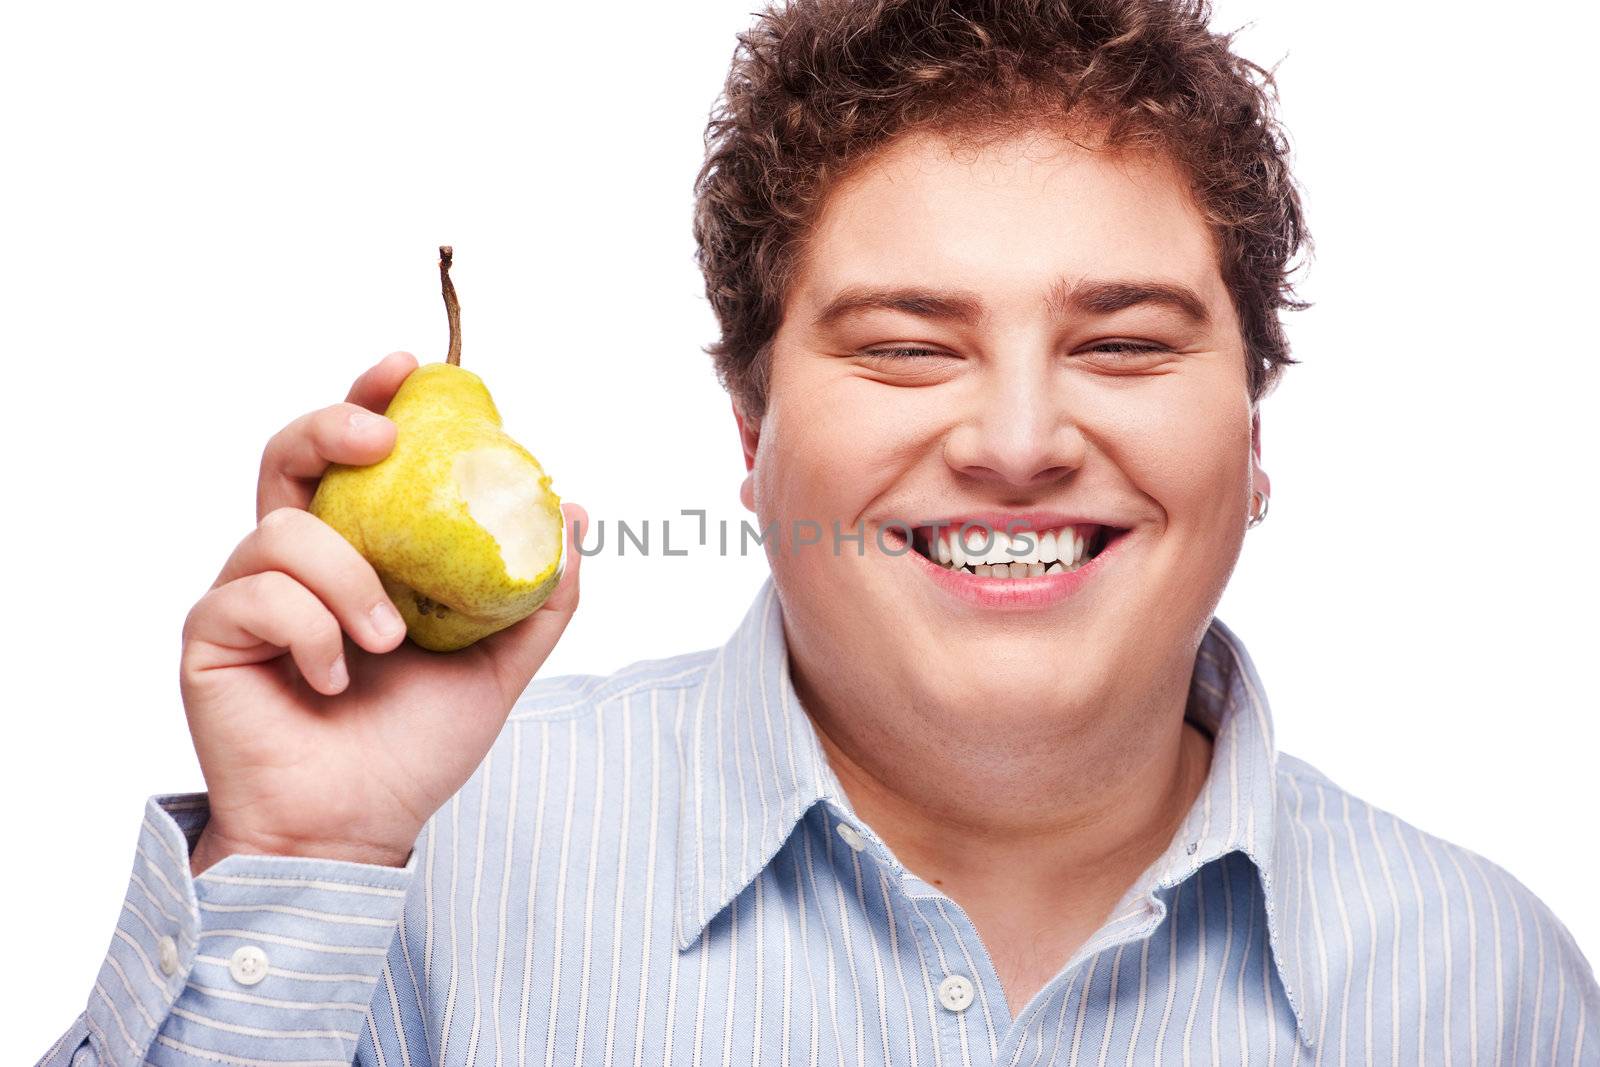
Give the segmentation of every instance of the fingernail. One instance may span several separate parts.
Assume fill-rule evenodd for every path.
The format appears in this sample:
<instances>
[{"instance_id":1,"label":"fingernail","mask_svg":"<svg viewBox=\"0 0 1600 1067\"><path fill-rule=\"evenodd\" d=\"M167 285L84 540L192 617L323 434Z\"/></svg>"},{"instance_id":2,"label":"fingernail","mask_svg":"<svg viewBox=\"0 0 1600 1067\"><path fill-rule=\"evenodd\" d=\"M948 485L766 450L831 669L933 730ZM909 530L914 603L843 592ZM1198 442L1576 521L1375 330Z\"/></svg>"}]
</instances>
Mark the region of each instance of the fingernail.
<instances>
[{"instance_id":1,"label":"fingernail","mask_svg":"<svg viewBox=\"0 0 1600 1067\"><path fill-rule=\"evenodd\" d=\"M352 431L361 432L368 429L377 424L381 416L366 412L352 412L348 417L348 425Z\"/></svg>"},{"instance_id":2,"label":"fingernail","mask_svg":"<svg viewBox=\"0 0 1600 1067\"><path fill-rule=\"evenodd\" d=\"M349 683L348 671L345 656L341 653L332 664L329 674L331 686L336 689L342 689Z\"/></svg>"},{"instance_id":3,"label":"fingernail","mask_svg":"<svg viewBox=\"0 0 1600 1067\"><path fill-rule=\"evenodd\" d=\"M383 637L390 637L397 633L404 628L404 622L395 609L387 601L380 601L371 608L370 615L374 627Z\"/></svg>"}]
</instances>

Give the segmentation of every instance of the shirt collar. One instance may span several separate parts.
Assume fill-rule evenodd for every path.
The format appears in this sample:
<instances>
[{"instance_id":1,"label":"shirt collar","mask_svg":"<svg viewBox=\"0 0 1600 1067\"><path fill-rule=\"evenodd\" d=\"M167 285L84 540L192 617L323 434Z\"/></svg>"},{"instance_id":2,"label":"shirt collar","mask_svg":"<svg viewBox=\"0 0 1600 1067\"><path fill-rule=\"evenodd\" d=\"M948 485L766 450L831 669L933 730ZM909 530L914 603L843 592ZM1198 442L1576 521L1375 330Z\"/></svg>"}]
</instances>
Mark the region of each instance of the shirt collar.
<instances>
[{"instance_id":1,"label":"shirt collar","mask_svg":"<svg viewBox=\"0 0 1600 1067\"><path fill-rule=\"evenodd\" d=\"M769 575L733 636L715 654L697 691L680 740L686 782L680 796L675 924L678 949L691 948L707 925L766 867L810 808L823 801L870 839L875 835L858 819L822 751L815 729L799 702L791 680L780 600ZM1155 901L1158 915L1166 914L1162 894L1192 878L1204 865L1238 850L1255 865L1263 891L1272 958L1304 1043L1310 1045L1308 1019L1315 1018L1323 991L1298 977L1313 972L1315 930L1301 908L1288 915L1281 902L1303 898L1308 876L1294 842L1280 837L1295 832L1277 790L1276 752L1269 706L1257 672L1240 639L1213 616L1199 646L1186 715L1214 737L1212 764L1206 783L1167 850L1130 889L1113 915L1129 921L1150 913L1128 907L1135 902ZM1112 918L1102 936L1115 937L1119 918Z\"/></svg>"},{"instance_id":2,"label":"shirt collar","mask_svg":"<svg viewBox=\"0 0 1600 1067\"><path fill-rule=\"evenodd\" d=\"M677 850L676 936L679 949L688 949L712 920L762 871L787 840L796 824L818 800L831 799L843 809L843 790L823 754L812 722L802 709L791 680L781 609L770 574L734 634L710 661L680 735L680 755L686 778L680 797Z\"/></svg>"}]
</instances>

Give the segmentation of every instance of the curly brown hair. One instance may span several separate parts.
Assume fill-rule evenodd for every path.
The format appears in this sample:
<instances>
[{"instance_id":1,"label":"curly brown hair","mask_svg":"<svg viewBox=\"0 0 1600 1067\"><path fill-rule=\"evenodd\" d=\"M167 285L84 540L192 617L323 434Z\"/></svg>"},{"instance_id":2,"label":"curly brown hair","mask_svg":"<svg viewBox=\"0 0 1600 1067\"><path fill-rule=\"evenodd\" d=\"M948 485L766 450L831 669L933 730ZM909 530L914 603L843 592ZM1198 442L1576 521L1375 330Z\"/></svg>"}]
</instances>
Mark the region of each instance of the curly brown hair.
<instances>
[{"instance_id":1,"label":"curly brown hair","mask_svg":"<svg viewBox=\"0 0 1600 1067\"><path fill-rule=\"evenodd\" d=\"M983 142L1042 124L1089 134L1105 147L1163 151L1182 168L1219 248L1221 272L1241 324L1251 403L1270 391L1291 359L1278 311L1305 308L1290 283L1297 255L1311 250L1298 192L1288 166L1289 144L1276 116L1277 92L1271 72L1232 52L1232 34L1212 33L1208 0L792 0L757 13L757 24L739 36L732 65L705 132L706 157L695 183L694 233L708 298L720 322L721 338L706 347L721 382L748 416L764 413L771 344L782 320L785 294L804 253L809 230L828 191L892 139L911 132L933 132L960 143Z\"/></svg>"}]
</instances>

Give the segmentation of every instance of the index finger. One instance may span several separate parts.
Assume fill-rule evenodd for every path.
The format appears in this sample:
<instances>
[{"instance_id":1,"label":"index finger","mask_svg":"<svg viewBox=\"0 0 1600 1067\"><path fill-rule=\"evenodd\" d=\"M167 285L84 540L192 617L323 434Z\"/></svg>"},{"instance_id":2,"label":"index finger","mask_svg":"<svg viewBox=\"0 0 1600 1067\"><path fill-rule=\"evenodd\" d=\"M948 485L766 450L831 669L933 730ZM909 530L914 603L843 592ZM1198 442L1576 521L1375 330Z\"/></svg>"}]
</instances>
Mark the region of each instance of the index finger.
<instances>
[{"instance_id":1,"label":"index finger","mask_svg":"<svg viewBox=\"0 0 1600 1067\"><path fill-rule=\"evenodd\" d=\"M329 464L366 465L380 461L393 449L396 431L391 420L345 401L298 417L270 439L263 452L258 480L256 513L258 520L282 506L307 509Z\"/></svg>"},{"instance_id":2,"label":"index finger","mask_svg":"<svg viewBox=\"0 0 1600 1067\"><path fill-rule=\"evenodd\" d=\"M373 463L392 449L392 424L379 433L380 418L360 427L346 421L346 414L356 412L350 405L380 413L386 409L400 385L417 365L416 357L405 351L392 352L355 379L344 405L334 405L300 417L269 441L262 458L257 489L257 520L281 506L307 507L329 462Z\"/></svg>"},{"instance_id":3,"label":"index finger","mask_svg":"<svg viewBox=\"0 0 1600 1067\"><path fill-rule=\"evenodd\" d=\"M346 397L347 402L354 403L380 413L384 411L402 382L419 365L416 357L407 351L394 351L357 377Z\"/></svg>"}]
</instances>

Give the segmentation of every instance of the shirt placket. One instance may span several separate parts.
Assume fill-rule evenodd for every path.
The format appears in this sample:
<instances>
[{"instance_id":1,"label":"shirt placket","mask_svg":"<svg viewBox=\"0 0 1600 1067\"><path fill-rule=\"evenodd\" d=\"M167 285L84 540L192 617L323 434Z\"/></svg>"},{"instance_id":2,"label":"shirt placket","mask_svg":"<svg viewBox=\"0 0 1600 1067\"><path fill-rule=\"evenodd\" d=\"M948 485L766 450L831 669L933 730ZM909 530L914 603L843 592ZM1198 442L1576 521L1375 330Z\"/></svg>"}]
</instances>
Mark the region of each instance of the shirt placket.
<instances>
[{"instance_id":1,"label":"shirt placket","mask_svg":"<svg viewBox=\"0 0 1600 1067\"><path fill-rule=\"evenodd\" d=\"M938 1041L934 1063L951 1067L989 1067L1000 1051L999 1036L1009 1024L1008 1011L996 969L967 914L951 898L893 861L883 843L870 837L870 831L835 806L828 805L826 822L858 862L872 865L885 872L891 921L894 925L896 948L911 973L920 973L922 1002Z\"/></svg>"},{"instance_id":2,"label":"shirt placket","mask_svg":"<svg viewBox=\"0 0 1600 1067\"><path fill-rule=\"evenodd\" d=\"M945 1063L965 1066L996 1064L1000 1051L1000 1036L1009 1027L1009 1011L993 961L966 912L944 893L909 872L902 872L900 886L932 992Z\"/></svg>"},{"instance_id":3,"label":"shirt placket","mask_svg":"<svg viewBox=\"0 0 1600 1067\"><path fill-rule=\"evenodd\" d=\"M1087 986L1100 958L1153 936L1167 915L1161 879L1146 880L1124 897L1107 921L1031 1001L1014 1023L993 961L968 915L951 897L898 864L870 830L839 808L828 804L826 822L860 862L882 867L888 876L892 920L896 925L900 952L921 970L928 1014L938 1035L937 1062L955 1066L1028 1064L1029 1049L1070 1048L1074 1016L1085 1008L1082 1000L1093 993ZM1059 1015L1059 1031L1050 1021Z\"/></svg>"},{"instance_id":4,"label":"shirt placket","mask_svg":"<svg viewBox=\"0 0 1600 1067\"><path fill-rule=\"evenodd\" d=\"M1166 908L1155 896L1142 893L1136 897L1137 903L1124 903L1104 925L1091 936L1060 971L1040 990L1003 1037L998 1063L1012 1067L1051 1062L1054 1055L1070 1051L1083 1022L1098 1009L1102 1018L1110 1005L1086 1002L1094 993L1094 983L1102 963L1127 946L1136 946L1154 934L1165 917Z\"/></svg>"}]
</instances>

